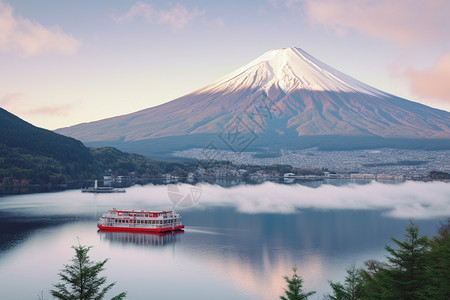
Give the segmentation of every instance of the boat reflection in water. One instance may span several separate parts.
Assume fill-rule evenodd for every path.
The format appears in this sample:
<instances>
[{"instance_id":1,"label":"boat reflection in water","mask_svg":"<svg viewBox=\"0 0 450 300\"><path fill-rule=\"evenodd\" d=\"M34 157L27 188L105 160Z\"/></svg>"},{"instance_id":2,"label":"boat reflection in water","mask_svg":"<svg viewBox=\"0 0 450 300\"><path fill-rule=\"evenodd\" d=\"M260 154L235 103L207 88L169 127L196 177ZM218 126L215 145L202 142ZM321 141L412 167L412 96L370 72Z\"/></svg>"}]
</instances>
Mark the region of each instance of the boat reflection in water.
<instances>
[{"instance_id":1,"label":"boat reflection in water","mask_svg":"<svg viewBox=\"0 0 450 300\"><path fill-rule=\"evenodd\" d=\"M122 232L112 232L98 231L99 237L100 235L100 240L109 242L112 244L129 244L141 246L155 246L157 247L171 245L176 243L181 240L181 236L185 232L182 230L178 230L176 231L160 233L144 233Z\"/></svg>"}]
</instances>

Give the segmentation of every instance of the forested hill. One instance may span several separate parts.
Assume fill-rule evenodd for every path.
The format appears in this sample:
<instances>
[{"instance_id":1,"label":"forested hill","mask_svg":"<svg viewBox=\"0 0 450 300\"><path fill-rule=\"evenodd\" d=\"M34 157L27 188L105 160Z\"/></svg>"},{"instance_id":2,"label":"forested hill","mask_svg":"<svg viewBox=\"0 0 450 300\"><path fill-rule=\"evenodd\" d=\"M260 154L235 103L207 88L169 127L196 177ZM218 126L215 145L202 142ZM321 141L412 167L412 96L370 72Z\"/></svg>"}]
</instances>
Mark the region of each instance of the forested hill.
<instances>
[{"instance_id":1,"label":"forested hill","mask_svg":"<svg viewBox=\"0 0 450 300\"><path fill-rule=\"evenodd\" d=\"M93 178L97 172L92 154L88 148L84 146L82 142L35 126L0 108L0 183L7 184L45 184L49 183L56 184L63 183L68 180Z\"/></svg>"}]
</instances>

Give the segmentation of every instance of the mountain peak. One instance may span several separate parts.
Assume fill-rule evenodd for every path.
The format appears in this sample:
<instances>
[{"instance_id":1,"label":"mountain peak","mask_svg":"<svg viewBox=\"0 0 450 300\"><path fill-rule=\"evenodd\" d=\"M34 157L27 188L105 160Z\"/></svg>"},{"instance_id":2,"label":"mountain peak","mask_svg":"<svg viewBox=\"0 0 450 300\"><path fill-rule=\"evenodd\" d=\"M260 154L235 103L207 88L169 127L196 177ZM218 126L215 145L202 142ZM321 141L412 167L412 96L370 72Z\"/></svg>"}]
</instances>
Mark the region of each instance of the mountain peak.
<instances>
[{"instance_id":1,"label":"mountain peak","mask_svg":"<svg viewBox=\"0 0 450 300\"><path fill-rule=\"evenodd\" d=\"M352 145L356 147L367 145L392 145L391 139L419 139L417 143L428 144L428 139L445 139L444 144L450 147L450 113L438 110L382 92L342 73L315 58L300 48L282 48L269 51L237 70L201 89L167 103L130 114L58 130L62 133L97 145L112 145L131 152L158 151L166 152L175 149L204 147L211 143L218 148L231 149L223 137L234 137L228 130L237 129L248 132L250 141L259 137L252 146L265 147L309 147L323 143L341 143L345 146ZM244 127L238 129L236 122ZM416 141L407 143L415 146Z\"/></svg>"},{"instance_id":2,"label":"mountain peak","mask_svg":"<svg viewBox=\"0 0 450 300\"><path fill-rule=\"evenodd\" d=\"M292 47L288 48L281 48L267 51L262 55L244 66L200 90L198 92L219 92L227 93L235 91L240 88L256 90L268 90L274 86L286 93L296 90L324 91L343 92L351 93L354 92L363 93L371 95L381 95L386 93L384 93L340 72L328 65L318 60L300 48Z\"/></svg>"}]
</instances>

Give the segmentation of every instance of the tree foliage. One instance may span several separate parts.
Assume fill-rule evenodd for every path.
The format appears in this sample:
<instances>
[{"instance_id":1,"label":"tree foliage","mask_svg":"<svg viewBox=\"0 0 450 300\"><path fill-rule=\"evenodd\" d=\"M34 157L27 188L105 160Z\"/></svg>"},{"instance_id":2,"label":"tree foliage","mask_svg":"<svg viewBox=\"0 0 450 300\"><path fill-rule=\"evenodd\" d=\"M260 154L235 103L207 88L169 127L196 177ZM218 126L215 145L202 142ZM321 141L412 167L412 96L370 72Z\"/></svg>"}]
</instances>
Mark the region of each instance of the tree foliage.
<instances>
[{"instance_id":1,"label":"tree foliage","mask_svg":"<svg viewBox=\"0 0 450 300\"><path fill-rule=\"evenodd\" d=\"M95 178L98 170L89 149L83 145L80 141L40 128L34 126L22 120L16 116L0 108L0 182L4 185L51 184L59 184L70 180Z\"/></svg>"},{"instance_id":2,"label":"tree foliage","mask_svg":"<svg viewBox=\"0 0 450 300\"><path fill-rule=\"evenodd\" d=\"M293 274L291 278L290 278L286 276L284 278L287 283L287 289L285 289L284 288L286 297L284 296L280 296L280 300L299 300L306 299L310 296L316 293L313 291L307 293L303 292L302 287L303 280L297 273L297 268L295 267L291 270L293 270Z\"/></svg>"},{"instance_id":3,"label":"tree foliage","mask_svg":"<svg viewBox=\"0 0 450 300\"><path fill-rule=\"evenodd\" d=\"M76 253L72 260L72 264L64 266L64 269L58 274L60 278L61 282L54 285L55 290L51 290L52 296L58 299L69 300L98 300L103 299L106 294L115 284L115 282L105 286L106 282L106 276L101 276L98 274L105 269L104 266L109 259L106 259L100 262L92 262L88 256L88 252L92 247L79 245L72 247ZM119 300L125 298L127 292L123 292L111 298L114 300Z\"/></svg>"},{"instance_id":4,"label":"tree foliage","mask_svg":"<svg viewBox=\"0 0 450 300\"><path fill-rule=\"evenodd\" d=\"M427 252L429 247L427 236L419 236L419 227L410 221L409 225L406 229L404 240L400 241L394 238L390 238L396 244L396 248L385 246L386 251L390 254L387 258L389 262L389 268L382 268L378 273L378 282L382 291L382 297L385 299L418 299L420 291L424 283L425 277L425 265Z\"/></svg>"},{"instance_id":5,"label":"tree foliage","mask_svg":"<svg viewBox=\"0 0 450 300\"><path fill-rule=\"evenodd\" d=\"M450 179L450 173L445 172L441 171L431 171L427 177L431 179L437 180Z\"/></svg>"},{"instance_id":6,"label":"tree foliage","mask_svg":"<svg viewBox=\"0 0 450 300\"><path fill-rule=\"evenodd\" d=\"M334 293L328 297L333 300L362 299L405 299L409 300L450 299L450 218L439 230L438 235L429 240L426 236L419 236L419 227L410 221L406 229L403 241L393 238L394 246L384 246L388 254L386 263L373 260L365 261L365 269L357 269L353 266L347 270L347 276L344 284L329 282Z\"/></svg>"},{"instance_id":7,"label":"tree foliage","mask_svg":"<svg viewBox=\"0 0 450 300\"><path fill-rule=\"evenodd\" d=\"M352 300L361 299L362 295L363 277L360 270L357 269L355 263L351 267L346 270L347 274L345 278L344 284L339 283L341 282L334 283L331 281L329 281L331 287L333 291L333 295L328 294L328 298L334 300Z\"/></svg>"},{"instance_id":8,"label":"tree foliage","mask_svg":"<svg viewBox=\"0 0 450 300\"><path fill-rule=\"evenodd\" d=\"M427 299L450 299L450 217L446 224L442 225L437 235L429 242L431 249L427 256L425 271L426 279L425 285L422 293L421 294L422 298Z\"/></svg>"}]
</instances>

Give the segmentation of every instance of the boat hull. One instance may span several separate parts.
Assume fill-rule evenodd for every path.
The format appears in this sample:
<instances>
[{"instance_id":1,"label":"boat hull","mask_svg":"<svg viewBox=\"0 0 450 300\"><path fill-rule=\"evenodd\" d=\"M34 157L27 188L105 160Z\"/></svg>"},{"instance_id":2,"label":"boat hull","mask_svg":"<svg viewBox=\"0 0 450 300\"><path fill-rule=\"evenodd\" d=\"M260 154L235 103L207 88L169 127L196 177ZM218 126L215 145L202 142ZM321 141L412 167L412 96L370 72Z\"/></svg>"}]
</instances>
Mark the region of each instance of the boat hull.
<instances>
[{"instance_id":1,"label":"boat hull","mask_svg":"<svg viewBox=\"0 0 450 300\"><path fill-rule=\"evenodd\" d=\"M147 232L154 233L158 233L174 231L180 230L184 228L186 226L182 225L174 227L149 228L129 227L120 227L104 226L100 224L97 224L97 228L98 227L100 231L119 232L139 232L143 233Z\"/></svg>"}]
</instances>

